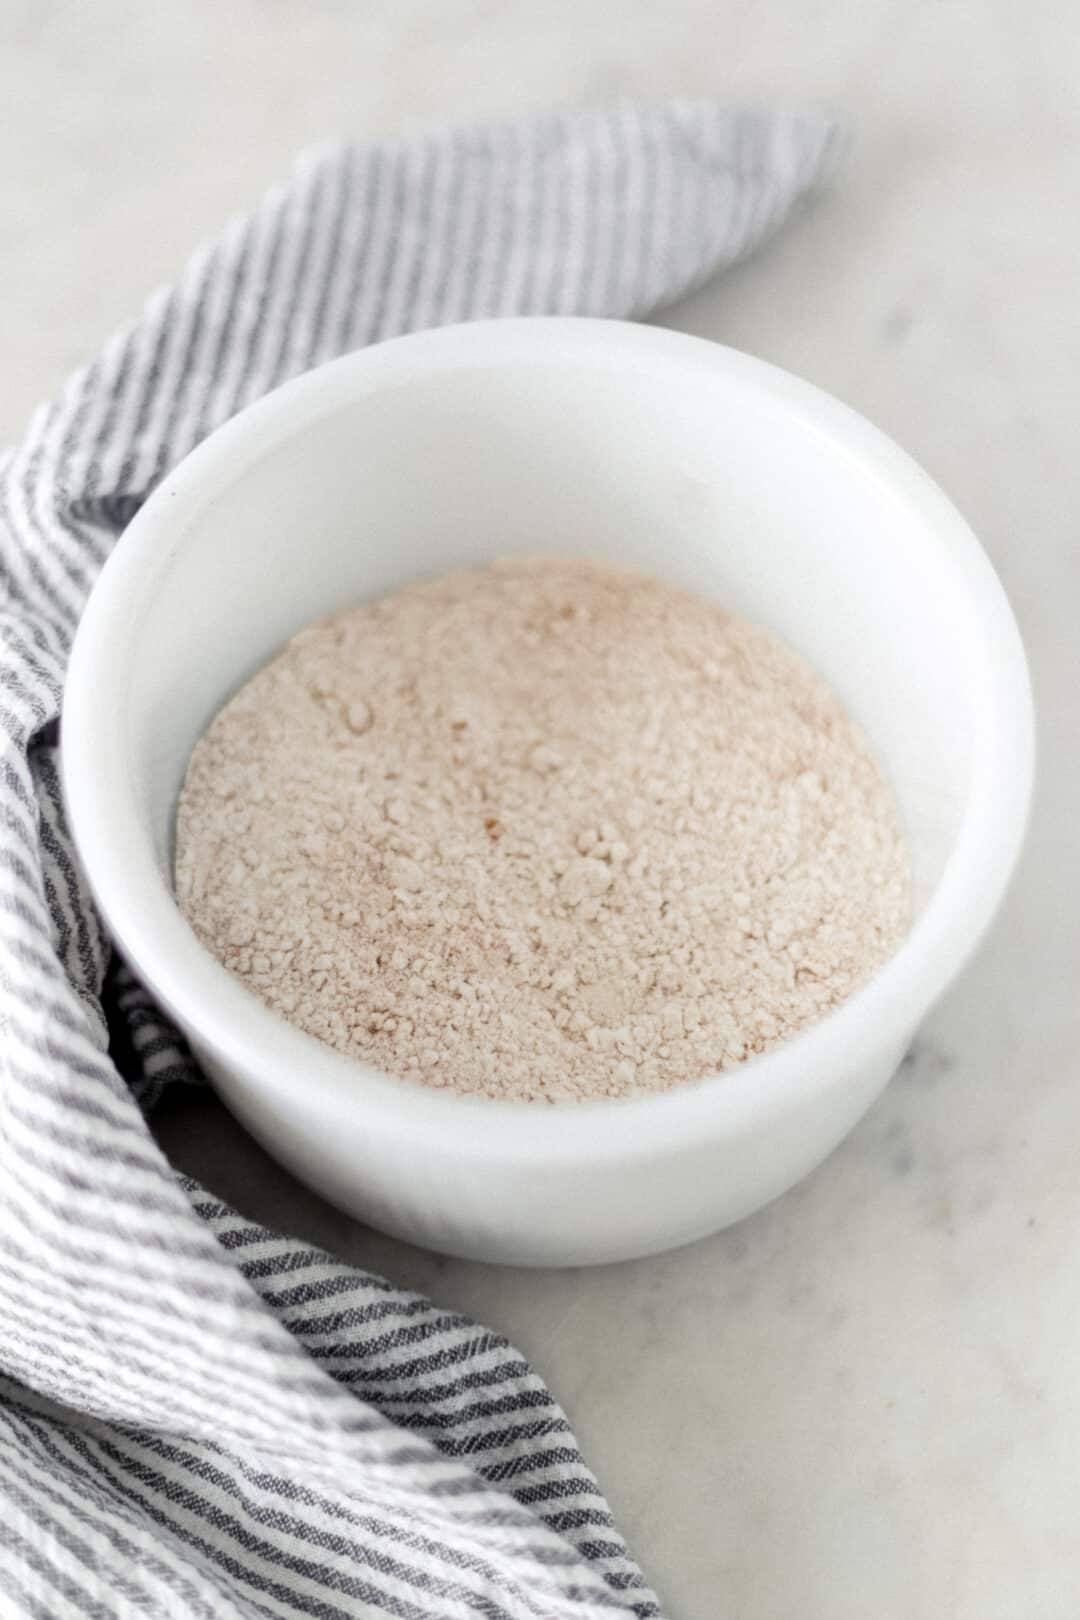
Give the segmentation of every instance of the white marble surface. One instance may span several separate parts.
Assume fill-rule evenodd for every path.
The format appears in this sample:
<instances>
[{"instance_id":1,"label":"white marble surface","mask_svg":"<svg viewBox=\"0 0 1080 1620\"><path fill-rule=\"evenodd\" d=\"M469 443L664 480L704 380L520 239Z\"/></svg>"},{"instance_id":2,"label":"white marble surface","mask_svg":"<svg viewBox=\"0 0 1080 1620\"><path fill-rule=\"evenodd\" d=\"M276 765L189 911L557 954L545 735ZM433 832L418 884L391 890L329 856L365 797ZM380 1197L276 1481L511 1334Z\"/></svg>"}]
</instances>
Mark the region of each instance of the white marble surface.
<instances>
[{"instance_id":1,"label":"white marble surface","mask_svg":"<svg viewBox=\"0 0 1080 1620\"><path fill-rule=\"evenodd\" d=\"M564 1401L638 1554L677 1620L1027 1620L1074 1620L1080 1601L1080 1091L1078 767L1080 528L1080 14L1070 0L790 0L765 6L746 0L420 0L199 3L170 7L102 0L92 7L3 0L0 280L3 433L206 235L316 136L614 95L686 92L832 101L851 118L857 145L833 189L760 259L677 311L671 322L737 344L809 376L865 411L925 462L970 517L1003 575L1027 636L1041 709L1042 781L1027 857L994 937L928 1025L911 1062L854 1136L807 1184L743 1226L675 1255L599 1271L534 1274L446 1262L373 1236L293 1186L207 1100L176 1110L164 1133L177 1158L245 1208L477 1314L519 1342Z\"/></svg>"}]
</instances>

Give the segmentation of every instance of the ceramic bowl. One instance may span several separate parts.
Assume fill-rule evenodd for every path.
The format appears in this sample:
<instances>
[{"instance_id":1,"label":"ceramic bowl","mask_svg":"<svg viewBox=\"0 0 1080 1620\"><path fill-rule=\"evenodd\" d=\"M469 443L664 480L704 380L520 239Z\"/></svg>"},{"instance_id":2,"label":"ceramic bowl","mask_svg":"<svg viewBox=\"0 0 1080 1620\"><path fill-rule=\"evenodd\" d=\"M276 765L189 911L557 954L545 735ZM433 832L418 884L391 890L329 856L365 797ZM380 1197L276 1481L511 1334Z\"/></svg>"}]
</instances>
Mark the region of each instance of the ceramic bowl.
<instances>
[{"instance_id":1,"label":"ceramic bowl","mask_svg":"<svg viewBox=\"0 0 1080 1620\"><path fill-rule=\"evenodd\" d=\"M987 558L955 509L916 464L862 418L811 386L743 354L666 330L589 320L535 319L487 322L417 334L348 356L291 382L224 425L163 481L120 540L90 601L73 650L62 729L69 816L90 883L123 953L181 1027L227 1105L268 1150L325 1197L374 1226L448 1254L547 1266L615 1260L682 1244L748 1215L811 1171L849 1131L896 1070L920 1021L971 953L999 903L1021 842L1032 782L1032 709L1023 651L1009 607ZM192 746L220 705L306 621L407 581L511 552L544 549L636 564L768 626L817 666L867 732L894 785L913 850L917 914L909 937L890 962L845 1005L785 1045L736 1069L659 1095L552 1107L467 1099L408 1083L350 1061L275 1017L203 950L174 903L170 872L175 802Z\"/></svg>"}]
</instances>

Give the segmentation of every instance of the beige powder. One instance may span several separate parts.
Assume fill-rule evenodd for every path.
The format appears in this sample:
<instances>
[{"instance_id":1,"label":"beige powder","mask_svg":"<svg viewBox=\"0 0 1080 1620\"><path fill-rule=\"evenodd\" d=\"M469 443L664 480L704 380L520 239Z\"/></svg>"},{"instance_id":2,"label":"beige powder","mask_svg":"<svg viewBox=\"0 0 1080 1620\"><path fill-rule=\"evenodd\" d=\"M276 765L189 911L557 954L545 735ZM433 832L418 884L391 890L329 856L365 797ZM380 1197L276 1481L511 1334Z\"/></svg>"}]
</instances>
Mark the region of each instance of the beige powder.
<instances>
[{"instance_id":1,"label":"beige powder","mask_svg":"<svg viewBox=\"0 0 1080 1620\"><path fill-rule=\"evenodd\" d=\"M579 561L514 559L414 585L306 628L224 707L194 751L178 809L177 898L203 943L271 1008L343 1052L424 1084L491 1096L555 1101L662 1089L732 1065L787 1038L847 997L896 947L909 923L909 865L894 802L865 742L820 679L769 635L708 602L633 572Z\"/></svg>"}]
</instances>

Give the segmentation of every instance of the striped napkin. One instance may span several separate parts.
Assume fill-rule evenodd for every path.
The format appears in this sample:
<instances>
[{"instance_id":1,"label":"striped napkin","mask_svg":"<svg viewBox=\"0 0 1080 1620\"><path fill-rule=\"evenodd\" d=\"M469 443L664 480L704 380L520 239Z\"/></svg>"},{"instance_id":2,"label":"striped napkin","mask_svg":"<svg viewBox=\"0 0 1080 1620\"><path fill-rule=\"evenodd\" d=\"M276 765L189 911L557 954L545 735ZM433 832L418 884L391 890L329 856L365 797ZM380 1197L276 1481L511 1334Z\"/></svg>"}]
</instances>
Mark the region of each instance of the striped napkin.
<instances>
[{"instance_id":1,"label":"striped napkin","mask_svg":"<svg viewBox=\"0 0 1080 1620\"><path fill-rule=\"evenodd\" d=\"M156 482L213 427L284 379L347 350L420 327L483 316L530 313L641 316L673 301L759 244L828 166L836 136L829 119L683 104L570 114L314 152L247 218L237 221L34 419L23 442L0 463L0 1615L35 1617L318 1617L552 1617L659 1613L552 1395L505 1340L390 1283L253 1224L170 1170L145 1119L166 1084L198 1078L180 1040L112 952L78 870L58 788L58 723L67 654L86 597L117 536Z\"/></svg>"}]
</instances>

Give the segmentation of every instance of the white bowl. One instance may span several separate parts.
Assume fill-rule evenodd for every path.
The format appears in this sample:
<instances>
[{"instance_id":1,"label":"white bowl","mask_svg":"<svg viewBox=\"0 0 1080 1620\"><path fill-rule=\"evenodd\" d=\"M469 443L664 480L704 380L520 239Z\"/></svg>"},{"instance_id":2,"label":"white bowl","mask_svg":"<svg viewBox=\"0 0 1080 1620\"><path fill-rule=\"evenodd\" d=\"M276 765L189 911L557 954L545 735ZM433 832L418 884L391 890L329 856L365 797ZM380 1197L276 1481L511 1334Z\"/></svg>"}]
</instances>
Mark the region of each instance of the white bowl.
<instances>
[{"instance_id":1,"label":"white bowl","mask_svg":"<svg viewBox=\"0 0 1080 1620\"><path fill-rule=\"evenodd\" d=\"M1000 900L1021 844L1033 773L1032 710L1023 650L1006 600L984 553L947 499L899 449L845 406L775 368L704 341L646 327L586 320L532 319L481 323L411 336L351 355L288 384L226 424L165 479L121 539L88 605L71 661L64 716L64 773L72 825L91 885L122 950L181 1027L229 1107L271 1153L330 1200L381 1229L453 1255L534 1265L604 1262L679 1245L739 1219L791 1187L842 1139L890 1078L922 1018L973 949ZM549 550L621 559L714 598L775 630L821 671L868 733L893 781L913 847L918 915L909 938L885 968L844 1006L782 1047L723 1075L642 1099L549 1107L459 1098L389 1077L346 1059L272 1015L202 949L172 900L171 847L174 806L192 745L221 703L309 619L413 579L511 552Z\"/></svg>"}]
</instances>

